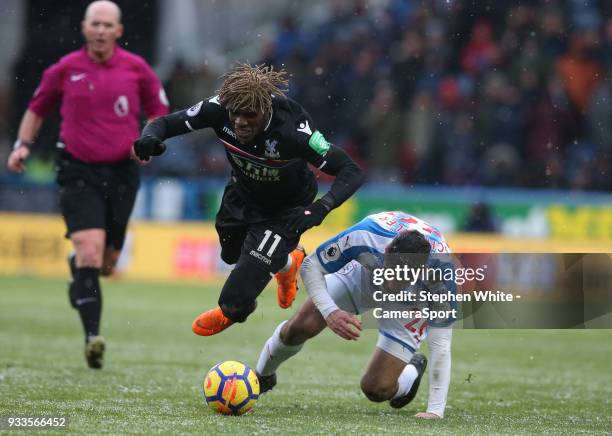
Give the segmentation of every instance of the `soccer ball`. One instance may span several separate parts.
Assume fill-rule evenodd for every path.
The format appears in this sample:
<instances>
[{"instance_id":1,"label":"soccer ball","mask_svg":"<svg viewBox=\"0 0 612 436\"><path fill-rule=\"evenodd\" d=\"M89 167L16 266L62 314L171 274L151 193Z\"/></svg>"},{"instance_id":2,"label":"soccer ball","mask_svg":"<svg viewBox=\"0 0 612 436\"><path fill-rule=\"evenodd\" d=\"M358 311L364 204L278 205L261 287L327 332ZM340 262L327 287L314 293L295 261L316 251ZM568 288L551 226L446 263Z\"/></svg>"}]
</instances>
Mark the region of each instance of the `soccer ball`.
<instances>
[{"instance_id":1,"label":"soccer ball","mask_svg":"<svg viewBox=\"0 0 612 436\"><path fill-rule=\"evenodd\" d=\"M209 371L204 380L203 387L205 398L208 406L218 413L226 415L241 415L251 410L257 401L260 390L258 378L253 370L243 363L235 361L226 361L216 365Z\"/></svg>"}]
</instances>

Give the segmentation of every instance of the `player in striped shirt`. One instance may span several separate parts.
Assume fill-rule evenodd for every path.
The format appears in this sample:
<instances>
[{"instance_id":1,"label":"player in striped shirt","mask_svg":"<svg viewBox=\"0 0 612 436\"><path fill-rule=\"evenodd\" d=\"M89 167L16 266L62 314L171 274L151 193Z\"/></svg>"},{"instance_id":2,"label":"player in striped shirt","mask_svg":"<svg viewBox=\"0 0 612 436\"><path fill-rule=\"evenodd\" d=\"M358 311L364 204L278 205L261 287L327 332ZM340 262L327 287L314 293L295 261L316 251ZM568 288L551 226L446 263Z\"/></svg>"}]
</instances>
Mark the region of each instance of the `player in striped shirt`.
<instances>
[{"instance_id":1,"label":"player in striped shirt","mask_svg":"<svg viewBox=\"0 0 612 436\"><path fill-rule=\"evenodd\" d=\"M299 352L305 341L317 335L327 327L346 340L358 340L362 322L355 316L373 308L364 295L364 289L373 289L363 280L373 268L394 266L397 258L412 252L415 257L430 267L443 264L450 250L442 234L423 220L402 212L383 212L370 216L319 246L315 252L306 258L301 268L301 275L310 297L291 319L280 324L266 343L261 353L257 366L262 392L272 389L276 383L276 371L280 364ZM422 376L427 365L427 359L417 351L422 340L427 338L430 352L429 397L427 410L415 416L423 418L443 418L450 380L452 324L452 318L437 322L416 318L412 319L378 319L379 334L375 350L361 382L362 391L370 400L378 402L389 400L392 407L402 408L415 397ZM420 286L436 292L441 288L449 292L455 292L453 280L434 283L421 283Z\"/></svg>"}]
</instances>

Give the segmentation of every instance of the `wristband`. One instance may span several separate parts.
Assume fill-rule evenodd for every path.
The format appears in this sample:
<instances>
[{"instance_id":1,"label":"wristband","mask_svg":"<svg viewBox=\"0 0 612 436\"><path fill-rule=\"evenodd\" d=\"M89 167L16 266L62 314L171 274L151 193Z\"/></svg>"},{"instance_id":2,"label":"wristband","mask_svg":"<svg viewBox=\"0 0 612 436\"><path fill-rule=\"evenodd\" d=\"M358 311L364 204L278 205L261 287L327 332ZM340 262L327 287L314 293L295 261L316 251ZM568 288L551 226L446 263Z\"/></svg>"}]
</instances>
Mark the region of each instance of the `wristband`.
<instances>
[{"instance_id":1,"label":"wristband","mask_svg":"<svg viewBox=\"0 0 612 436\"><path fill-rule=\"evenodd\" d=\"M13 150L16 150L22 146L30 147L28 146L32 145L20 139L17 139L14 144L13 146Z\"/></svg>"}]
</instances>

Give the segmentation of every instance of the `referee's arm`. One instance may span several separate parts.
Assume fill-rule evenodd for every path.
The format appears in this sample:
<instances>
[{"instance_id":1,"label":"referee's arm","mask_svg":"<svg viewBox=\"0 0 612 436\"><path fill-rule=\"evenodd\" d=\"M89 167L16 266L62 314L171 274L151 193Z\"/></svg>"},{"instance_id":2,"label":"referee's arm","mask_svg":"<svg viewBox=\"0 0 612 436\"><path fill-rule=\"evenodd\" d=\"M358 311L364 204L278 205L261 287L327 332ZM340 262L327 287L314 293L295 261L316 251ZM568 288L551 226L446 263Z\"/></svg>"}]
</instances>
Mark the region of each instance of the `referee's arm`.
<instances>
[{"instance_id":1,"label":"referee's arm","mask_svg":"<svg viewBox=\"0 0 612 436\"><path fill-rule=\"evenodd\" d=\"M13 150L9 156L7 163L8 169L15 172L22 172L26 169L25 165L25 161L28 157L30 153L29 146L34 142L43 123L44 118L31 110L27 109L24 114L19 127L17 138L14 145Z\"/></svg>"}]
</instances>

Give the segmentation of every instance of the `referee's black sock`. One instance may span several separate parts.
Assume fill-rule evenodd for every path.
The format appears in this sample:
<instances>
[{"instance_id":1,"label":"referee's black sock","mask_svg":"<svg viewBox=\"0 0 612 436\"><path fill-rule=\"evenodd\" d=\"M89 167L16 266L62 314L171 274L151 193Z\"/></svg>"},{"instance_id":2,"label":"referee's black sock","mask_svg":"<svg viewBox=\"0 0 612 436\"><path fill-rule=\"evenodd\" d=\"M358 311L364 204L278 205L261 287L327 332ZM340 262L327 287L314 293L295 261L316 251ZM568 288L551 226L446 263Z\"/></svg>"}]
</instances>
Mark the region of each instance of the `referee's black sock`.
<instances>
[{"instance_id":1,"label":"referee's black sock","mask_svg":"<svg viewBox=\"0 0 612 436\"><path fill-rule=\"evenodd\" d=\"M71 280L74 280L76 273L77 268L76 263L76 254L72 252L69 256L68 260L69 268L71 276Z\"/></svg>"},{"instance_id":2,"label":"referee's black sock","mask_svg":"<svg viewBox=\"0 0 612 436\"><path fill-rule=\"evenodd\" d=\"M91 267L84 267L82 268L77 268L74 279L69 288L69 293L71 305L78 310L82 322L87 342L90 337L99 335L99 330L102 306L102 298L99 279L100 269Z\"/></svg>"}]
</instances>

